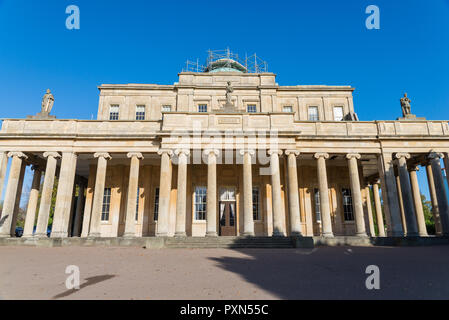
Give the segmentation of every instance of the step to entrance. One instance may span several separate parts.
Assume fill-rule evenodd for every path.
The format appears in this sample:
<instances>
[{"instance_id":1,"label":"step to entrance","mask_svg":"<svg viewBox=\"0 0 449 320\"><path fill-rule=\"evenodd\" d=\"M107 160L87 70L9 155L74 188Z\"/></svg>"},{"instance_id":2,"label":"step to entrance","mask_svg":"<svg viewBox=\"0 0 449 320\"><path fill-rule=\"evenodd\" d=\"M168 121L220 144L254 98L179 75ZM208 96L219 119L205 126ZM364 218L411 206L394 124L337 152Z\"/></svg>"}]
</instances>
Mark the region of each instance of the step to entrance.
<instances>
[{"instance_id":1,"label":"step to entrance","mask_svg":"<svg viewBox=\"0 0 449 320\"><path fill-rule=\"evenodd\" d=\"M169 238L165 239L165 247L168 248L294 248L295 244L291 238L256 237L194 237L178 238Z\"/></svg>"}]
</instances>

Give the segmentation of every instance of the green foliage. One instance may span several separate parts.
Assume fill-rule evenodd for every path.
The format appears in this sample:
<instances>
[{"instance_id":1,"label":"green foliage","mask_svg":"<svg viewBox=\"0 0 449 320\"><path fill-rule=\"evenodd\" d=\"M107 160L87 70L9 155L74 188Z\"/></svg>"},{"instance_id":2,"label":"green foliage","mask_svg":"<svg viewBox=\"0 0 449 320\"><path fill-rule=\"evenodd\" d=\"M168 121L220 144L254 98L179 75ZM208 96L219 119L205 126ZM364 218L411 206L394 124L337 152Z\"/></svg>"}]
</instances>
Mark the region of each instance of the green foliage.
<instances>
[{"instance_id":1,"label":"green foliage","mask_svg":"<svg viewBox=\"0 0 449 320\"><path fill-rule=\"evenodd\" d=\"M432 234L433 236L436 232L435 230L435 226L434 215L433 217L431 202L426 200L426 197L422 194L421 193L421 197L423 209L425 220L427 230L428 234Z\"/></svg>"}]
</instances>

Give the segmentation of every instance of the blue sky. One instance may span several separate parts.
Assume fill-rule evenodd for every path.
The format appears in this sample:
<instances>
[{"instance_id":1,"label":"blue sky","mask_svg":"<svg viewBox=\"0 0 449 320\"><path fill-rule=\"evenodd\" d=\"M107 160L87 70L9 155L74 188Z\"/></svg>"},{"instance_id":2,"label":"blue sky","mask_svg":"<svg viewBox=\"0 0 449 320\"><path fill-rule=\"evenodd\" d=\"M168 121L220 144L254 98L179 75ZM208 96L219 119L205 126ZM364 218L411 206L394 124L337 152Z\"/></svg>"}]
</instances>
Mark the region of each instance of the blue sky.
<instances>
[{"instance_id":1,"label":"blue sky","mask_svg":"<svg viewBox=\"0 0 449 320\"><path fill-rule=\"evenodd\" d=\"M98 101L97 86L103 83L151 83L170 84L175 82L187 59L205 59L207 49L222 49L228 47L240 54L255 52L268 62L270 71L278 75L277 80L280 85L313 84L348 85L355 87L354 100L356 110L361 120L394 119L401 115L399 99L406 90L412 100L412 112L428 119L449 120L449 0L367 1L332 1L328 0L267 2L263 1L155 1L134 0L122 1L101 0L81 1L50 0L44 1L0 0L0 91L2 99L0 118L21 118L39 111L41 99L45 89L51 88L56 100L53 113L59 118L74 118L89 119L96 116ZM73 4L79 6L81 14L81 30L65 29L66 7ZM368 30L365 26L365 8L372 3L380 8L380 30Z\"/></svg>"}]
</instances>

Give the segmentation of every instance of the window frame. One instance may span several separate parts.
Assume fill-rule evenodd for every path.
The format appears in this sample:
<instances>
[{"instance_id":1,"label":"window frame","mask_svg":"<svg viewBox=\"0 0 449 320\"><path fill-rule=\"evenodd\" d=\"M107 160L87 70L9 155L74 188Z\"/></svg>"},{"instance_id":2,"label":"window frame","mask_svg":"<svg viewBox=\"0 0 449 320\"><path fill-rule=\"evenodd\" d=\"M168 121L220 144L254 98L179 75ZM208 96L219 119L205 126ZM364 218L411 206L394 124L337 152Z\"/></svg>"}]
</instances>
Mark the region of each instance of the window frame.
<instances>
[{"instance_id":1,"label":"window frame","mask_svg":"<svg viewBox=\"0 0 449 320\"><path fill-rule=\"evenodd\" d=\"M111 104L109 107L109 121L118 121L120 118L120 105L118 104ZM117 107L117 111L115 112L112 111L113 108Z\"/></svg>"},{"instance_id":2,"label":"window frame","mask_svg":"<svg viewBox=\"0 0 449 320\"><path fill-rule=\"evenodd\" d=\"M308 106L307 112L308 118L307 116L308 121L320 121L319 111L319 107L317 106ZM315 111L316 109L316 120L315 118L311 119L311 115L312 115L310 111L314 109Z\"/></svg>"},{"instance_id":3,"label":"window frame","mask_svg":"<svg viewBox=\"0 0 449 320\"><path fill-rule=\"evenodd\" d=\"M291 105L285 105L282 107L282 111L285 113L293 113L293 106ZM287 111L284 109L289 108L290 108L290 111Z\"/></svg>"},{"instance_id":4,"label":"window frame","mask_svg":"<svg viewBox=\"0 0 449 320\"><path fill-rule=\"evenodd\" d=\"M247 104L246 108L246 112L249 113L255 113L259 112L257 110L257 104ZM250 112L250 106L252 110Z\"/></svg>"},{"instance_id":5,"label":"window frame","mask_svg":"<svg viewBox=\"0 0 449 320\"><path fill-rule=\"evenodd\" d=\"M112 194L112 190L111 188L107 188L105 187L104 189L102 206L101 217L101 222L109 222L110 216L110 209Z\"/></svg>"},{"instance_id":6,"label":"window frame","mask_svg":"<svg viewBox=\"0 0 449 320\"><path fill-rule=\"evenodd\" d=\"M319 188L314 188L313 191L313 195L314 209L313 207L315 220L317 223L321 223L322 222L321 209L321 205ZM319 220L318 218L319 216Z\"/></svg>"},{"instance_id":7,"label":"window frame","mask_svg":"<svg viewBox=\"0 0 449 320\"><path fill-rule=\"evenodd\" d=\"M161 106L161 112L172 112L172 105L166 104L165 104ZM170 110L164 110L167 106L169 109Z\"/></svg>"},{"instance_id":8,"label":"window frame","mask_svg":"<svg viewBox=\"0 0 449 320\"><path fill-rule=\"evenodd\" d=\"M336 121L343 121L344 119L344 108L343 106L335 105L337 106L333 106L333 120ZM336 111L336 109L340 109L341 111L341 119L339 120L336 119L335 109Z\"/></svg>"},{"instance_id":9,"label":"window frame","mask_svg":"<svg viewBox=\"0 0 449 320\"><path fill-rule=\"evenodd\" d=\"M161 187L156 187L154 188L153 205L153 221L156 222L158 221L159 207L160 188Z\"/></svg>"},{"instance_id":10,"label":"window frame","mask_svg":"<svg viewBox=\"0 0 449 320\"><path fill-rule=\"evenodd\" d=\"M253 221L261 221L260 206L260 188L257 186L253 186L252 190L253 212ZM255 191L257 191L257 195L255 200L255 198Z\"/></svg>"},{"instance_id":11,"label":"window frame","mask_svg":"<svg viewBox=\"0 0 449 320\"><path fill-rule=\"evenodd\" d=\"M208 105L209 104L201 103L197 105L197 112L200 113L207 113L208 111ZM205 107L205 109L202 109L202 107Z\"/></svg>"},{"instance_id":12,"label":"window frame","mask_svg":"<svg viewBox=\"0 0 449 320\"><path fill-rule=\"evenodd\" d=\"M341 190L342 198L342 202L343 216L344 222L353 222L355 221L354 212L354 208L353 201L352 192L351 188L342 188ZM345 203L348 198L350 199L350 203ZM349 195L345 193L348 191ZM350 209L350 210L347 209L351 208Z\"/></svg>"},{"instance_id":13,"label":"window frame","mask_svg":"<svg viewBox=\"0 0 449 320\"><path fill-rule=\"evenodd\" d=\"M193 211L194 221L206 221L207 213L207 186L201 185L199 185L194 187L193 202ZM198 190L201 190L201 194L199 196L198 194ZM203 210L198 210L199 206L201 206ZM201 197L201 201L199 203L198 201L199 197Z\"/></svg>"},{"instance_id":14,"label":"window frame","mask_svg":"<svg viewBox=\"0 0 449 320\"><path fill-rule=\"evenodd\" d=\"M135 120L138 121L144 121L146 118L146 106L144 105L136 105L135 114ZM141 111L139 111L139 107L141 110L143 106L143 112Z\"/></svg>"}]
</instances>

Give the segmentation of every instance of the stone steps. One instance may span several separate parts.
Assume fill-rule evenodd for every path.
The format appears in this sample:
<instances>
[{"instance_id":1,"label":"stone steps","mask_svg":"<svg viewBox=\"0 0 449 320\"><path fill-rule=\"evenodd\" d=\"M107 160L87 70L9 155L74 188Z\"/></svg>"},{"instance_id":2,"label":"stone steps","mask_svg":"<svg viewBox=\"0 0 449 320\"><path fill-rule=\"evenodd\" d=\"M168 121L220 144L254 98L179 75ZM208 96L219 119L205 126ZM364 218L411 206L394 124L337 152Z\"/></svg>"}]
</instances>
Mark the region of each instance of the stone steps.
<instances>
[{"instance_id":1,"label":"stone steps","mask_svg":"<svg viewBox=\"0 0 449 320\"><path fill-rule=\"evenodd\" d=\"M204 237L190 237L186 238L167 238L165 241L165 247L170 248L293 248L294 244L290 238L253 237L218 237L214 238Z\"/></svg>"}]
</instances>

